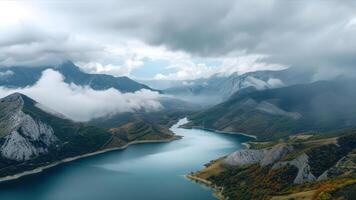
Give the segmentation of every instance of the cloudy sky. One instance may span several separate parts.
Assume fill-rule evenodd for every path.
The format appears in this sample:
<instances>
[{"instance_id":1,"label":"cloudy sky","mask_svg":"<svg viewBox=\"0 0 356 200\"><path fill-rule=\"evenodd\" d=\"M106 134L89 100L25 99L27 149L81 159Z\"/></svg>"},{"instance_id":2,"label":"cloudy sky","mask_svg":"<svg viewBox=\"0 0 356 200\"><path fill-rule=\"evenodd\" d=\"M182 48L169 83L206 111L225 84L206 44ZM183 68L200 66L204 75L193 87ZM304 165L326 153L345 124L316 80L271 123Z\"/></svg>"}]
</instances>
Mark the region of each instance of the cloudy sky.
<instances>
[{"instance_id":1,"label":"cloudy sky","mask_svg":"<svg viewBox=\"0 0 356 200\"><path fill-rule=\"evenodd\" d=\"M216 73L228 74L234 72L241 73L264 69L279 69L287 67L309 68L318 69L320 76L328 76L337 74L354 72L356 60L356 1L350 0L230 0L209 1L205 0L117 0L113 1L107 0L96 1L92 0L16 1L0 0L0 66L22 65L26 66L55 65L69 59L81 66L84 71L111 74L117 76L126 75L138 79L161 79L176 80L201 78Z\"/></svg>"}]
</instances>

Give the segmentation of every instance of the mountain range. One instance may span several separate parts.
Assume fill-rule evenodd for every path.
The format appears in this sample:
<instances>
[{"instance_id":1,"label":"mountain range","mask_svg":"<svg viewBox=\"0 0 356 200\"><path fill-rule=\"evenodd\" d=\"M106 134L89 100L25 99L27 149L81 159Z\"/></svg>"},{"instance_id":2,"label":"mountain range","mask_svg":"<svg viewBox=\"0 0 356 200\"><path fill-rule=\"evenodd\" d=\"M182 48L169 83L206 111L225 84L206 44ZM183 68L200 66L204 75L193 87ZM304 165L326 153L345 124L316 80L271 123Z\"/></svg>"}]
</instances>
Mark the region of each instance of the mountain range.
<instances>
[{"instance_id":1,"label":"mountain range","mask_svg":"<svg viewBox=\"0 0 356 200\"><path fill-rule=\"evenodd\" d=\"M222 103L194 114L188 118L192 121L185 127L197 127L206 128L229 132L241 132L258 136L259 139L268 139L286 137L290 135L305 132L320 132L351 127L356 125L356 89L353 83L355 80L338 80L328 81L319 81L307 84L302 84L279 88L264 90L256 90L252 88L247 88L236 93L227 100Z\"/></svg>"},{"instance_id":2,"label":"mountain range","mask_svg":"<svg viewBox=\"0 0 356 200\"><path fill-rule=\"evenodd\" d=\"M236 92L247 87L252 87L257 90L261 90L282 87L298 84L311 82L313 78L313 71L302 71L294 68L276 71L261 71L249 72L241 75L236 72L230 75L216 74L208 78L194 80L181 82L178 86L167 88L162 91L166 94L169 94L186 101L211 105L218 103L227 99ZM205 100L209 98L209 102Z\"/></svg>"},{"instance_id":3,"label":"mountain range","mask_svg":"<svg viewBox=\"0 0 356 200\"><path fill-rule=\"evenodd\" d=\"M25 87L34 85L40 78L44 70L49 69L53 69L61 73L64 77L64 81L67 83L73 83L77 85L84 86L88 86L96 90L103 90L111 88L114 88L124 93L129 92L134 92L143 89L153 90L153 89L143 84L137 82L125 76L121 77L115 77L110 75L102 74L91 74L83 72L80 68L70 61L67 61L58 66L48 67L21 67L17 66L7 67L0 67L0 86L11 88Z\"/></svg>"}]
</instances>

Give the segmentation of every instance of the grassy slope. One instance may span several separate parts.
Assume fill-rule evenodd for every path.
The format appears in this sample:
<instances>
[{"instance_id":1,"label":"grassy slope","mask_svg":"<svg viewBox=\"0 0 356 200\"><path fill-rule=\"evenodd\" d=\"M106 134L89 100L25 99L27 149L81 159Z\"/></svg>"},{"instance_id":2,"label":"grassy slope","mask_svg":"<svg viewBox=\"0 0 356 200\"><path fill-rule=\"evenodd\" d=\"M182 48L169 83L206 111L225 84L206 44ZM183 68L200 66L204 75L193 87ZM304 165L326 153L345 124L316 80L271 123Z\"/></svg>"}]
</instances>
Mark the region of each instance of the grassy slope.
<instances>
[{"instance_id":1,"label":"grassy slope","mask_svg":"<svg viewBox=\"0 0 356 200\"><path fill-rule=\"evenodd\" d=\"M356 123L356 95L352 84L347 81L321 81L310 84L290 86L291 87L280 88L261 91L242 91L237 93L228 100L211 108L195 114L190 117L191 122L188 126L193 127L195 126L221 130L241 132L258 135L260 139L273 139L284 138L292 134L311 131L318 132L322 132L350 127ZM285 111L292 113L298 113L302 116L298 119L294 119L287 116L271 114L255 109L260 102L268 102ZM255 102L251 104L251 99Z\"/></svg>"},{"instance_id":2,"label":"grassy slope","mask_svg":"<svg viewBox=\"0 0 356 200\"><path fill-rule=\"evenodd\" d=\"M169 139L173 138L173 134L169 129L149 122L143 119L138 119L134 121L127 123L116 128L112 128L108 130L114 137L114 138L129 142L136 140L152 140Z\"/></svg>"},{"instance_id":3,"label":"grassy slope","mask_svg":"<svg viewBox=\"0 0 356 200\"><path fill-rule=\"evenodd\" d=\"M322 194L328 192L328 195L332 195L335 188L342 188L345 184L356 180L356 170L346 171L340 174L331 175L334 176L326 180L298 185L292 184L296 173L296 168L289 166L276 170L272 170L270 166L262 167L258 165L254 165L242 167L228 167L221 164L221 159L208 163L205 168L200 171L191 174L191 175L208 181L216 188L224 187L222 194L230 199L269 199L273 197L273 199L320 199ZM356 155L354 151L356 143L356 135L352 128L348 131L344 130L337 133L344 136L337 139L339 147L335 145L336 138L335 137L336 133L328 134L332 137L323 137L322 139L318 137L301 137L296 141L295 137L287 141L296 147L296 151L285 156L282 160L291 160L302 153L306 153L310 158L310 164L312 172L319 175L324 171L336 165L340 169L352 169L356 162ZM343 162L337 162L347 154ZM266 144L261 145L266 147Z\"/></svg>"}]
</instances>

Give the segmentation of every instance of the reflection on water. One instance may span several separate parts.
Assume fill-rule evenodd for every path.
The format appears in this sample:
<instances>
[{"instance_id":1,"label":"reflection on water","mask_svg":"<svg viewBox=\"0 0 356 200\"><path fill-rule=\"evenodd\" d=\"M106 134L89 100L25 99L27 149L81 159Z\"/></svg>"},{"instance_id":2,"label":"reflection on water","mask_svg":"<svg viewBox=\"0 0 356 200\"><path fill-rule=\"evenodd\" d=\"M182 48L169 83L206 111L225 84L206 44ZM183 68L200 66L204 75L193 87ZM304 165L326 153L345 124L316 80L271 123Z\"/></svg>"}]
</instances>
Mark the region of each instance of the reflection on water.
<instances>
[{"instance_id":1,"label":"reflection on water","mask_svg":"<svg viewBox=\"0 0 356 200\"><path fill-rule=\"evenodd\" d=\"M171 128L175 134L183 136L181 140L165 143L153 143L131 145L128 149L110 152L79 160L52 168L42 173L25 177L17 180L0 184L0 200L76 200L80 199L91 200L140 200L144 199L153 200L213 200L214 198L210 189L194 183L184 178L184 174L200 169L203 165L211 160L229 153L237 149L241 148L241 141L246 138L242 136L225 134L219 134L209 131L194 129L187 129L177 128L180 124L184 123L185 118Z\"/></svg>"}]
</instances>

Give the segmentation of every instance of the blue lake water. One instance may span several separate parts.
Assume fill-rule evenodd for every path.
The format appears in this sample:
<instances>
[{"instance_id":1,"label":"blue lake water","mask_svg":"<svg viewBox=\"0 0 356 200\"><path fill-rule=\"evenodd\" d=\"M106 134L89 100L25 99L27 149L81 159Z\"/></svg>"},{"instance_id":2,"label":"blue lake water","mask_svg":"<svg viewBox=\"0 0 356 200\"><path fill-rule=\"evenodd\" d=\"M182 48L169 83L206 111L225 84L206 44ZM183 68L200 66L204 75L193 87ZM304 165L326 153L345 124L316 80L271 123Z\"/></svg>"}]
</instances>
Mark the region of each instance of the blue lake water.
<instances>
[{"instance_id":1,"label":"blue lake water","mask_svg":"<svg viewBox=\"0 0 356 200\"><path fill-rule=\"evenodd\" d=\"M9 182L0 183L0 200L144 200L216 200L211 189L195 183L185 178L184 175L192 171L200 170L204 164L212 160L242 148L241 142L247 139L244 136L216 133L208 131L195 129L182 129L177 126L185 121L182 120L175 125L171 129L175 134L183 136L182 139L166 143L151 143L131 145L126 149L109 152L63 164L47 170L39 174L31 175Z\"/></svg>"}]
</instances>

